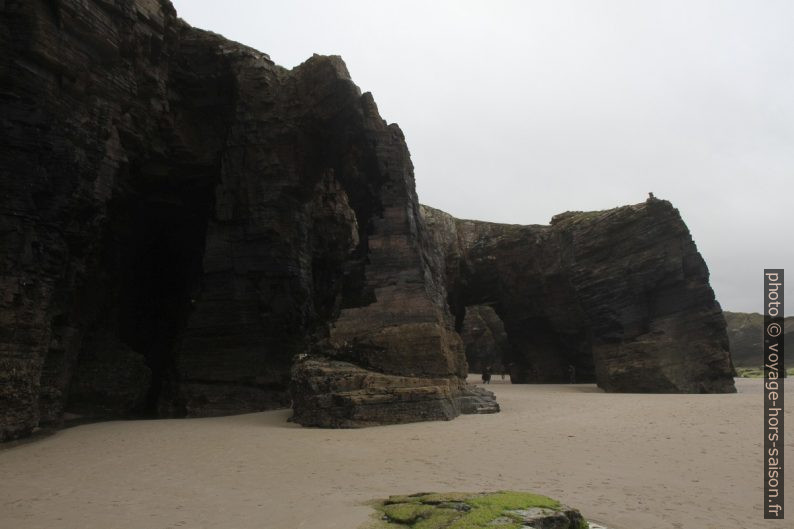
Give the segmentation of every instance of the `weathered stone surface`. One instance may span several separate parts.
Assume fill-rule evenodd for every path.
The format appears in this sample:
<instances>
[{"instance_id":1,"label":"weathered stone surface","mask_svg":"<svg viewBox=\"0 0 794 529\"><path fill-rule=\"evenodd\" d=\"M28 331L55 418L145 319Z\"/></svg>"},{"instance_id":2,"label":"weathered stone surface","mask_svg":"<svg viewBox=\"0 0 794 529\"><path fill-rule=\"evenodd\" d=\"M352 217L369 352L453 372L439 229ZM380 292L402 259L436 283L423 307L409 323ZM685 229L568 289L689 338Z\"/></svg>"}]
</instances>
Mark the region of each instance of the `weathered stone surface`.
<instances>
[{"instance_id":1,"label":"weathered stone surface","mask_svg":"<svg viewBox=\"0 0 794 529\"><path fill-rule=\"evenodd\" d=\"M72 413L94 417L116 417L131 413L143 413L151 384L151 370L146 364L144 357L111 335L92 340L85 340L69 384L69 406ZM66 401L60 398L52 398L51 403L56 406ZM59 406L56 411L62 411Z\"/></svg>"},{"instance_id":2,"label":"weathered stone surface","mask_svg":"<svg viewBox=\"0 0 794 529\"><path fill-rule=\"evenodd\" d=\"M363 366L383 374L444 380L448 408L458 411L454 399L466 370L462 344L454 329L419 213L410 158L400 129L381 120L371 95L359 93L340 58L316 56L290 71L280 67L262 53L185 24L166 0L63 0L52 2L8 2L2 5L2 109L4 138L1 146L0 183L3 192L0 321L0 439L23 435L40 423L58 424L65 409L91 415L202 416L286 406L292 356L327 338L332 347L354 347Z\"/></svg>"},{"instance_id":3,"label":"weathered stone surface","mask_svg":"<svg viewBox=\"0 0 794 529\"><path fill-rule=\"evenodd\" d=\"M312 357L295 363L293 376L294 414L291 420L307 426L338 427L347 428L427 420L450 420L460 414L460 410L455 404L455 396L460 393L458 388L452 386L454 379L446 378L433 379L388 375L364 369L352 363L335 360Z\"/></svg>"},{"instance_id":4,"label":"weathered stone surface","mask_svg":"<svg viewBox=\"0 0 794 529\"><path fill-rule=\"evenodd\" d=\"M677 210L667 201L650 200L644 203L600 212L572 212L556 216L549 226L517 226L456 219L426 206L422 210L436 247L445 255L445 275L451 308L460 320L467 305L490 304L502 320L511 346L509 360L513 382L569 382L571 365L579 382L596 381L604 390L634 392L735 392L723 314L708 283L708 270Z\"/></svg>"},{"instance_id":5,"label":"weathered stone surface","mask_svg":"<svg viewBox=\"0 0 794 529\"><path fill-rule=\"evenodd\" d=\"M738 367L760 367L764 364L763 349L764 325L764 315L756 313L744 313L724 311L731 354L734 365ZM784 343L794 343L794 317L786 317L783 321ZM790 354L784 358L786 367L794 367L794 355Z\"/></svg>"},{"instance_id":6,"label":"weathered stone surface","mask_svg":"<svg viewBox=\"0 0 794 529\"><path fill-rule=\"evenodd\" d=\"M25 435L38 425L58 425L66 411L88 416L206 416L287 406L292 398L297 422L327 427L450 418L460 413L498 411L491 393L464 385L467 367L460 335L467 306L488 304L503 322L510 343L508 361L514 381L565 381L569 364L576 367L578 381L595 380L612 391L730 391L724 321L707 282L707 270L677 212L666 202L656 201L605 212L559 216L550 226L513 226L458 220L440 212L420 213L409 153L400 128L381 119L371 94L360 94L340 58L315 56L290 71L274 64L267 55L183 23L167 0L62 0L0 3L0 107L3 134L0 157L0 440ZM309 357L292 367L299 353Z\"/></svg>"},{"instance_id":7,"label":"weathered stone surface","mask_svg":"<svg viewBox=\"0 0 794 529\"><path fill-rule=\"evenodd\" d=\"M3 140L0 144L0 183L3 199L0 226L1 267L0 344L0 439L27 433L38 424L59 421L85 336L102 334L105 327L112 328L110 336L119 336L125 308L116 303L131 270L121 270L133 237L125 237L148 215L154 230L168 231L154 213L172 207L176 212L188 199L180 188L185 174L164 175L160 198L142 196L166 154L164 138L172 134L175 114L169 111L168 67L179 24L170 5L157 2L5 2L0 9L0 77L2 81L0 111L3 121ZM136 386L123 391L130 395L146 392L144 377L129 376ZM110 348L120 353L120 364L138 370L125 348ZM109 380L98 384L107 389L121 379L108 371ZM157 258L161 263L173 257L165 255ZM175 165L188 162L184 155Z\"/></svg>"},{"instance_id":8,"label":"weathered stone surface","mask_svg":"<svg viewBox=\"0 0 794 529\"><path fill-rule=\"evenodd\" d=\"M484 368L490 367L493 373L503 373L505 369L504 360L509 354L510 345L505 332L503 323L492 307L485 305L473 305L465 308L465 315L460 333L464 345L466 357L470 372L482 373Z\"/></svg>"},{"instance_id":9,"label":"weathered stone surface","mask_svg":"<svg viewBox=\"0 0 794 529\"><path fill-rule=\"evenodd\" d=\"M500 411L500 407L494 397L493 393L481 387L470 385L464 385L456 399L458 405L462 414L479 414L496 413Z\"/></svg>"},{"instance_id":10,"label":"weathered stone surface","mask_svg":"<svg viewBox=\"0 0 794 529\"><path fill-rule=\"evenodd\" d=\"M588 526L583 517L579 511L562 505L558 510L546 508L534 508L519 510L508 511L508 513L516 516L525 527L530 527L534 529L577 529Z\"/></svg>"}]
</instances>

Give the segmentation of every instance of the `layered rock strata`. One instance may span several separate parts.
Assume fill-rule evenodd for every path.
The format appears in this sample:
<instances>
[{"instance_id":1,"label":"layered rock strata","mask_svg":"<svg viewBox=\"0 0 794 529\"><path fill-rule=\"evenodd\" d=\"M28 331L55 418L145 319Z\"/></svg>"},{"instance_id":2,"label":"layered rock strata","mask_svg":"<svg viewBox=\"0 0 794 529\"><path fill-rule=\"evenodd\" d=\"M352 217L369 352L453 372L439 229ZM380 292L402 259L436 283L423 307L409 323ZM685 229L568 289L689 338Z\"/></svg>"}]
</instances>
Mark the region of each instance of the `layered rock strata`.
<instances>
[{"instance_id":1,"label":"layered rock strata","mask_svg":"<svg viewBox=\"0 0 794 529\"><path fill-rule=\"evenodd\" d=\"M491 306L503 322L510 346L506 360L513 382L594 382L607 391L642 392L735 392L724 318L708 282L707 268L677 210L667 201L651 199L644 203L597 212L569 212L554 217L550 225L519 226L457 219L427 206L422 211L436 247L445 261L444 273L451 308L461 327L468 306L483 304Z\"/></svg>"},{"instance_id":2,"label":"layered rock strata","mask_svg":"<svg viewBox=\"0 0 794 529\"><path fill-rule=\"evenodd\" d=\"M423 379L422 385L444 396L448 419L459 412L466 366L460 339L453 329L442 286L435 279L417 203L411 161L400 128L382 121L371 95L359 92L340 58L315 56L291 71L277 66L264 54L183 23L167 0L63 0L52 2L6 2L2 7L2 115L4 120L0 180L3 186L0 365L3 405L0 411L0 438L10 438L30 432L35 426L59 424L65 410L91 417L217 415L286 406L293 356L326 339L330 350L347 347L374 375ZM401 421L425 418L421 410L401 415Z\"/></svg>"},{"instance_id":3,"label":"layered rock strata","mask_svg":"<svg viewBox=\"0 0 794 529\"><path fill-rule=\"evenodd\" d=\"M381 119L372 96L357 89L340 58L315 56L290 71L275 65L267 55L184 23L167 0L40 0L0 3L0 106L4 135L0 147L0 289L0 440L26 435L39 426L58 426L67 412L84 418L207 416L293 406L297 423L336 427L451 418L461 413L498 411L491 394L465 385L467 368L460 331L467 305L490 304L503 322L515 381L557 381L568 364L575 365L581 380L596 379L609 391L726 391L722 317L707 282L707 272L682 221L668 203L645 204L604 213L568 215L545 227L517 227L457 220L437 211L421 215L409 153L400 128Z\"/></svg>"}]
</instances>

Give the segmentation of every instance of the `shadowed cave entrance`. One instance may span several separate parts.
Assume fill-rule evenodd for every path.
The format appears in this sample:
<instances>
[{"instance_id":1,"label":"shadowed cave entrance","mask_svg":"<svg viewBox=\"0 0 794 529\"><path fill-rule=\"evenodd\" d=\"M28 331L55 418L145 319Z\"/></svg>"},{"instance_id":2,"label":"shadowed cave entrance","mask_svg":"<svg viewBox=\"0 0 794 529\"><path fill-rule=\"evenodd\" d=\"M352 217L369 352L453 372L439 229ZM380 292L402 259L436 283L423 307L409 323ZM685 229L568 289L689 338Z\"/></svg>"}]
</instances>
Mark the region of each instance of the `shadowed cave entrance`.
<instances>
[{"instance_id":1,"label":"shadowed cave entrance","mask_svg":"<svg viewBox=\"0 0 794 529\"><path fill-rule=\"evenodd\" d=\"M590 325L567 275L559 270L559 256L531 243L536 239L525 236L518 237L495 237L470 247L464 259L447 264L448 305L455 316L456 331L463 332L467 311L485 312L491 328L498 329L500 321L504 330L503 347L499 348L501 364L508 370L513 383L569 383L571 379L570 366L573 366L576 383L596 383L596 377ZM467 349L467 360L473 356Z\"/></svg>"},{"instance_id":2,"label":"shadowed cave entrance","mask_svg":"<svg viewBox=\"0 0 794 529\"><path fill-rule=\"evenodd\" d=\"M456 316L456 328L463 340L470 372L481 373L484 367L490 366L493 374L509 373L511 383L570 383L572 374L576 383L596 383L595 369L588 332L582 322L570 322L565 316L557 320L550 316L506 311L500 303L487 304L468 304Z\"/></svg>"},{"instance_id":3,"label":"shadowed cave entrance","mask_svg":"<svg viewBox=\"0 0 794 529\"><path fill-rule=\"evenodd\" d=\"M121 340L143 356L151 372L151 381L142 410L146 415L157 415L161 397L174 398L172 385L178 380L174 354L181 331L185 328L195 293L199 287L202 274L201 265L206 228L206 217L184 205L162 202L145 204L145 211L138 212L140 234L132 244L122 292L119 335Z\"/></svg>"},{"instance_id":4,"label":"shadowed cave entrance","mask_svg":"<svg viewBox=\"0 0 794 529\"><path fill-rule=\"evenodd\" d=\"M78 355L69 391L65 410L87 418L185 416L184 408L179 401L176 350L201 285L202 265L211 200L211 188L192 181L143 189L112 205L94 282L86 288L96 291L86 297L94 300L94 322L88 326Z\"/></svg>"}]
</instances>

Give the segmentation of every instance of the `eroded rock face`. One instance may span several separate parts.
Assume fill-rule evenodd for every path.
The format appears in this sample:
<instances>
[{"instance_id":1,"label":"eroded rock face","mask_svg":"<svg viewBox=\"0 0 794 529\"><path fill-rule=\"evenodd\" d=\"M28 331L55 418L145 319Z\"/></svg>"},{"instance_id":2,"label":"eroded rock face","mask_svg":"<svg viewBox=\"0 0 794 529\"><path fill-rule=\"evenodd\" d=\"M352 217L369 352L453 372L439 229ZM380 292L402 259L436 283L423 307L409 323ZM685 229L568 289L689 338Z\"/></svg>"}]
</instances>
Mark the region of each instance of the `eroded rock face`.
<instances>
[{"instance_id":1,"label":"eroded rock face","mask_svg":"<svg viewBox=\"0 0 794 529\"><path fill-rule=\"evenodd\" d=\"M470 372L482 373L484 368L490 367L492 373L504 373L506 368L504 359L508 357L510 346L504 328L504 324L492 307L485 305L473 305L465 308L465 315L460 333L464 345L466 357Z\"/></svg>"},{"instance_id":2,"label":"eroded rock face","mask_svg":"<svg viewBox=\"0 0 794 529\"><path fill-rule=\"evenodd\" d=\"M457 220L444 214L420 214L410 157L400 128L382 121L371 94L360 94L340 58L315 56L290 71L275 65L267 55L183 23L167 0L61 0L50 2L5 2L0 26L3 134L0 148L3 207L0 217L0 440L25 435L37 426L59 425L66 411L89 417L206 416L294 406L296 422L321 426L355 426L453 417L459 413L497 411L491 394L464 385L467 368L460 331L466 306L489 303L504 323L514 381L560 381L568 364L576 364L579 381L596 379L608 390L724 391L724 322L708 285L706 269L677 213L665 202L557 219L551 226L520 227Z\"/></svg>"},{"instance_id":3,"label":"eroded rock face","mask_svg":"<svg viewBox=\"0 0 794 529\"><path fill-rule=\"evenodd\" d=\"M2 59L4 136L0 180L3 192L0 360L3 405L0 414L0 438L23 435L39 424L57 424L66 408L87 416L128 415L203 416L287 406L292 356L327 338L332 347L355 348L362 364L380 374L441 380L453 416L466 368L461 342L452 326L443 285L436 283L416 199L412 168L401 130L381 120L371 95L359 93L340 58L316 56L291 71L277 66L266 55L183 23L168 1L148 0L16 2L2 6ZM422 419L420 411L402 420Z\"/></svg>"},{"instance_id":4,"label":"eroded rock face","mask_svg":"<svg viewBox=\"0 0 794 529\"><path fill-rule=\"evenodd\" d=\"M491 393L475 386L469 386L461 379L454 377L429 378L392 375L362 368L353 363L322 357L309 357L295 363L292 384L294 399L293 404L294 416L290 419L302 425L339 428L351 428L430 420L450 420L463 413L495 413L500 410Z\"/></svg>"},{"instance_id":5,"label":"eroded rock face","mask_svg":"<svg viewBox=\"0 0 794 529\"><path fill-rule=\"evenodd\" d=\"M607 391L644 392L735 392L724 319L708 282L708 271L676 209L669 202L653 199L641 204L600 212L558 214L549 226L518 226L456 219L440 211L424 206L422 210L436 246L445 255L445 277L452 311L460 318L468 305L487 303L501 318L511 346L508 361L513 382L569 382L573 372L577 382L595 381Z\"/></svg>"}]
</instances>

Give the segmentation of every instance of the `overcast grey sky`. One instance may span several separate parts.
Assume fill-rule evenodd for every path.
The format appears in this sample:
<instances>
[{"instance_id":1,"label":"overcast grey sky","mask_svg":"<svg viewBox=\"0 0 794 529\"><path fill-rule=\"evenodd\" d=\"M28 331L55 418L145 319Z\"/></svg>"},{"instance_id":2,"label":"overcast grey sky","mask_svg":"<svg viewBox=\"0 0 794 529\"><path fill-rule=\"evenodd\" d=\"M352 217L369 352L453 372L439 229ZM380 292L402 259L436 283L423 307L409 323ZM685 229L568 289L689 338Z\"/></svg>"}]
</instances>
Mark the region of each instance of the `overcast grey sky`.
<instances>
[{"instance_id":1,"label":"overcast grey sky","mask_svg":"<svg viewBox=\"0 0 794 529\"><path fill-rule=\"evenodd\" d=\"M341 55L360 89L372 92L384 119L401 125L412 155L420 201L460 217L523 224L544 224L561 211L602 209L644 201L649 190L678 207L710 269L713 289L725 310L762 312L762 269L794 265L792 190L794 186L794 1L782 0L465 1L461 0L339 1L173 0L180 16L195 26L211 30L268 53L276 63L292 68L315 53ZM794 298L785 313L794 314Z\"/></svg>"}]
</instances>

